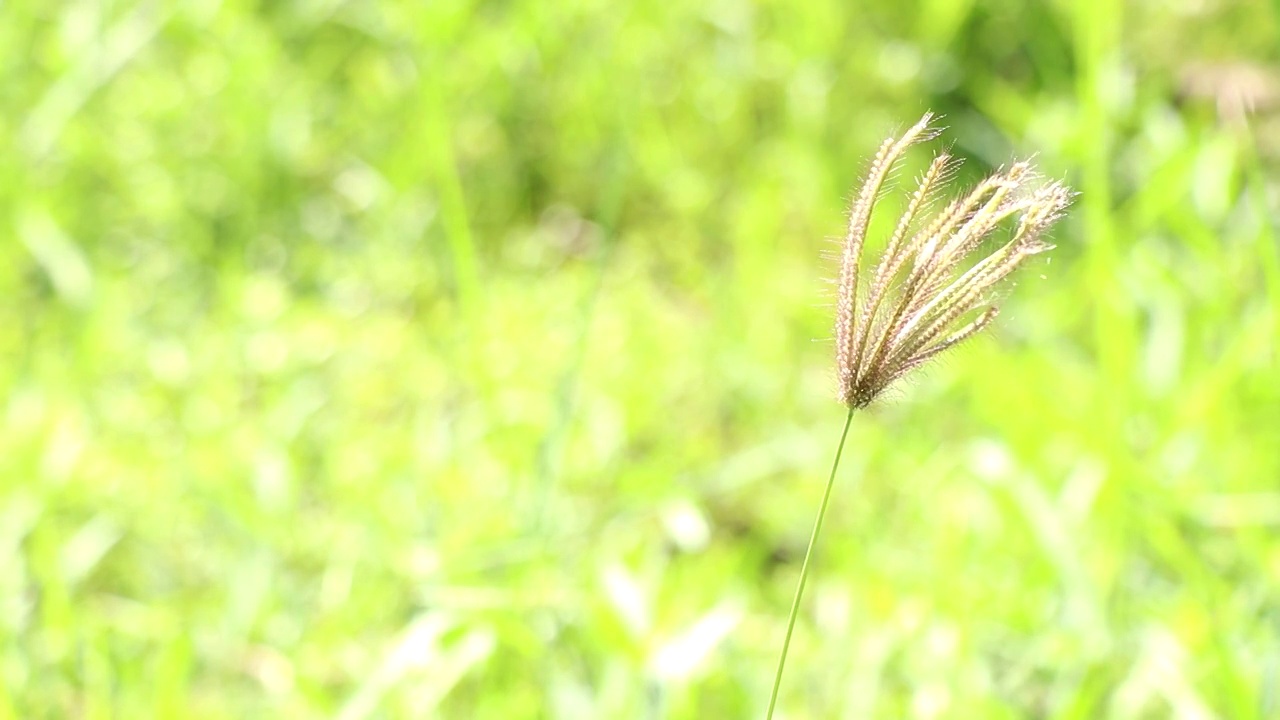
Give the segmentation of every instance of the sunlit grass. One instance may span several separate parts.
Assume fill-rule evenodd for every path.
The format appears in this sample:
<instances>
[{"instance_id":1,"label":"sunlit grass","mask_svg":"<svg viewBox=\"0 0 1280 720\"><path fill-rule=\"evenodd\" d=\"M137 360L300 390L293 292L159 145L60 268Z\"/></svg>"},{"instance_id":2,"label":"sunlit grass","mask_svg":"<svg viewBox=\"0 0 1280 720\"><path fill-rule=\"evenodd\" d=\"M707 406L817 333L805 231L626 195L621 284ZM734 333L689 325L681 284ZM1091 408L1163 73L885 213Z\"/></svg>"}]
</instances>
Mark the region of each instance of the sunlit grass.
<instances>
[{"instance_id":1,"label":"sunlit grass","mask_svg":"<svg viewBox=\"0 0 1280 720\"><path fill-rule=\"evenodd\" d=\"M442 4L238 6L23 2L0 5L0 136L10 140L0 172L0 298L0 717L756 717L764 703L805 539L838 418L831 416L829 313L814 284L835 271L817 259L880 137L928 106L946 115L973 177L1025 153L1084 193L1052 257L1025 267L993 336L950 353L852 427L845 470L860 491L832 497L822 561L797 628L779 713L791 717L1269 717L1276 713L1279 426L1274 158L1196 101L1175 103L1177 63L1223 43L1249 58L1275 47L1269 16L1182 17L1136 8L1121 29L1105 2L1012 11L807 3L799 6L546 4L501 9Z\"/></svg>"}]
</instances>

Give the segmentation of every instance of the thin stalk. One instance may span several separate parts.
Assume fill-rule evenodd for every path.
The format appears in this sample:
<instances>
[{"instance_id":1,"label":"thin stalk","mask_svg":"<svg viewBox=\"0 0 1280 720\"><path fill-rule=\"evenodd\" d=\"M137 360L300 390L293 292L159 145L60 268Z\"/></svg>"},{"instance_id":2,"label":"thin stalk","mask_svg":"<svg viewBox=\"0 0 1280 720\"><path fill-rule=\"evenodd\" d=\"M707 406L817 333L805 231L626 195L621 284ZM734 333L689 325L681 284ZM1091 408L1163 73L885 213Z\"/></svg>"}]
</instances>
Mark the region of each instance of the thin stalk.
<instances>
[{"instance_id":1,"label":"thin stalk","mask_svg":"<svg viewBox=\"0 0 1280 720\"><path fill-rule=\"evenodd\" d=\"M798 583L790 612L787 629L779 660L767 713L766 720L772 720L777 700L787 654L795 625L813 554L830 498L837 470L855 409L850 408L844 425L827 484L816 518L809 543L804 558Z\"/></svg>"}]
</instances>

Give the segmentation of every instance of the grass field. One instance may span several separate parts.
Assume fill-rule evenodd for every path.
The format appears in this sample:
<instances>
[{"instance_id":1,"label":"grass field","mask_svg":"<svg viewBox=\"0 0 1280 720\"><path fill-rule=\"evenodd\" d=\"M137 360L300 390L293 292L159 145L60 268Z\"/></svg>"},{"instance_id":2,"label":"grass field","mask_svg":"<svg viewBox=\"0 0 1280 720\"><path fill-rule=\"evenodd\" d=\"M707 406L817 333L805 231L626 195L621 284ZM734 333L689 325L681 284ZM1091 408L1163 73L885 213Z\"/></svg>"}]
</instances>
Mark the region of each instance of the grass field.
<instances>
[{"instance_id":1,"label":"grass field","mask_svg":"<svg viewBox=\"0 0 1280 720\"><path fill-rule=\"evenodd\" d=\"M1082 193L1053 236L1058 248L1019 274L997 326L856 417L788 663L779 716L789 718L1280 718L1280 21L1278 3L955 2L470 2L0 1L0 718L763 718L794 583L845 412L833 399L828 238L840 235L848 197L882 138L937 110L969 179L1025 155Z\"/></svg>"}]
</instances>

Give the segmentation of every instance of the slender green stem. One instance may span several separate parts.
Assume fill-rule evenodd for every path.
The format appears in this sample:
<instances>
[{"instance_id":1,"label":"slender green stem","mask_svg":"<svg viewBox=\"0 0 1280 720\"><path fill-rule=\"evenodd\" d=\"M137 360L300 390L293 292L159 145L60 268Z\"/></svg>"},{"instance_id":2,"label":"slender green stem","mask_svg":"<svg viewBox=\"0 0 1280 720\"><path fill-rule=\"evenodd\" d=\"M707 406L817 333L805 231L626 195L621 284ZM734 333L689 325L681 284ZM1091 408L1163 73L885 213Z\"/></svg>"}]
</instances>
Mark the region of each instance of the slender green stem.
<instances>
[{"instance_id":1,"label":"slender green stem","mask_svg":"<svg viewBox=\"0 0 1280 720\"><path fill-rule=\"evenodd\" d=\"M777 700L784 667L814 551L829 501L837 470L851 423L854 410L850 408L842 432L829 477L804 558L798 583L790 612L786 633L779 660L767 713L766 720L772 720Z\"/></svg>"}]
</instances>

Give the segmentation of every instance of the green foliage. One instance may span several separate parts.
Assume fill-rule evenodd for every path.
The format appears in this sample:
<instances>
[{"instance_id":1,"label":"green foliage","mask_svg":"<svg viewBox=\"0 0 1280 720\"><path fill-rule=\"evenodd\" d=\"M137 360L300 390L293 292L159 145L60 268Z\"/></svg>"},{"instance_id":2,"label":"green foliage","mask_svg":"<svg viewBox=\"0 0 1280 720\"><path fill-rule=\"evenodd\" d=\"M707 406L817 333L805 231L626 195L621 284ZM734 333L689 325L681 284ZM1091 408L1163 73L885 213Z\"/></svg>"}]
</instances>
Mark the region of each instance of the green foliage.
<instances>
[{"instance_id":1,"label":"green foliage","mask_svg":"<svg viewBox=\"0 0 1280 720\"><path fill-rule=\"evenodd\" d=\"M1083 194L1053 235L1059 249L1022 271L995 332L965 345L854 423L790 655L780 708L785 717L1273 718L1280 710L1280 357L1280 237L1276 233L1276 4L960 3L553 2L0 2L0 441L0 717L725 718L762 715L804 543L844 412L835 400L824 279L835 269L819 260L878 141L933 108L973 177L1025 154ZM1247 127L1229 109L1242 92L1256 101ZM1234 83L1225 63L1247 63L1258 83Z\"/></svg>"}]
</instances>

